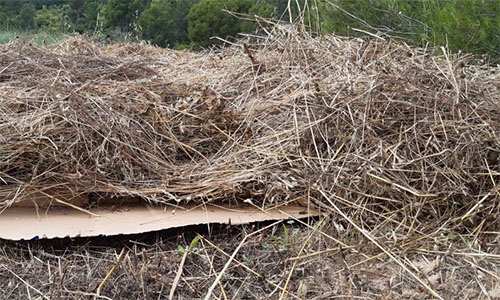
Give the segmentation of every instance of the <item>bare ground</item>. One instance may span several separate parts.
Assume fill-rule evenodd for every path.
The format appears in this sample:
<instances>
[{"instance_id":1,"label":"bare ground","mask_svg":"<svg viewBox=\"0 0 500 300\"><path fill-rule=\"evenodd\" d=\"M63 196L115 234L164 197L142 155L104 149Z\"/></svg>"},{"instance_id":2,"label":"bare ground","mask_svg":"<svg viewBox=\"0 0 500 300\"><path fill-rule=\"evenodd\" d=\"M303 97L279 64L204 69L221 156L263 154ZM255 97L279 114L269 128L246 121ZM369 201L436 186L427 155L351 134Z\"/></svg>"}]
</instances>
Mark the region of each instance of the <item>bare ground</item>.
<instances>
[{"instance_id":1,"label":"bare ground","mask_svg":"<svg viewBox=\"0 0 500 300\"><path fill-rule=\"evenodd\" d=\"M432 299L433 297L410 273L415 274L444 299L494 299L500 297L500 253L498 245L498 233L475 238L464 235L452 242L446 237L455 250L438 249L441 241L427 249L425 244L408 252L385 241L385 249L397 256L397 262L360 234L336 222L321 220L310 225L293 223L251 225L238 227L215 226L191 227L183 231L169 231L117 238L77 239L71 241L67 239L21 243L1 242L0 263L0 289L4 291L1 299L167 299L175 284L174 299L204 298L211 285L215 287L211 299ZM179 279L174 285L184 255L185 259ZM400 267L401 262L411 267L407 271ZM218 275L223 271L223 276L217 281ZM481 248L490 253L485 255ZM235 258L227 263L233 254Z\"/></svg>"}]
</instances>

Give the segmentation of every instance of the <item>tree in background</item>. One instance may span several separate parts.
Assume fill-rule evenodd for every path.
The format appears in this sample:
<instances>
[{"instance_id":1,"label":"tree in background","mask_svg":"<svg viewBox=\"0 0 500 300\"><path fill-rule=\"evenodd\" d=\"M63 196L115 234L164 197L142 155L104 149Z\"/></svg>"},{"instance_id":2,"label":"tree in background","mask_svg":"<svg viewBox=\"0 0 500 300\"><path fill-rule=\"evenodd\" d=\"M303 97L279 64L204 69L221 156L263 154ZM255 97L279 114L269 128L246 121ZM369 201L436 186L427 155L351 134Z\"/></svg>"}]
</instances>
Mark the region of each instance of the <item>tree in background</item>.
<instances>
[{"instance_id":1,"label":"tree in background","mask_svg":"<svg viewBox=\"0 0 500 300\"><path fill-rule=\"evenodd\" d=\"M17 30L25 30L29 31L38 29L38 25L36 21L36 17L39 11L45 9L49 9L57 7L61 8L66 2L74 0L0 0L0 25L2 29Z\"/></svg>"},{"instance_id":2,"label":"tree in background","mask_svg":"<svg viewBox=\"0 0 500 300\"><path fill-rule=\"evenodd\" d=\"M292 21L295 21L299 16L304 15L306 16L312 13L313 8L316 8L320 0L291 0L293 1L285 0L267 0L267 2L275 7L276 12L275 14L278 19L285 21L289 21L291 15Z\"/></svg>"},{"instance_id":3,"label":"tree in background","mask_svg":"<svg viewBox=\"0 0 500 300\"><path fill-rule=\"evenodd\" d=\"M190 9L198 0L153 0L147 9L145 9L139 19L140 30L143 38L163 47L174 47L188 41L188 35L187 31L188 25L188 20L187 16Z\"/></svg>"},{"instance_id":4,"label":"tree in background","mask_svg":"<svg viewBox=\"0 0 500 300\"><path fill-rule=\"evenodd\" d=\"M35 21L39 29L43 31L51 33L66 32L69 28L69 23L67 19L67 14L68 6L61 6L49 8L44 6L42 9L36 11L35 17Z\"/></svg>"},{"instance_id":5,"label":"tree in background","mask_svg":"<svg viewBox=\"0 0 500 300\"><path fill-rule=\"evenodd\" d=\"M335 2L326 0L318 0L321 13L321 27L324 32L335 32L342 35L355 36L365 35L357 29L374 33L381 33L400 38L421 45L429 44L442 46L446 45L454 51L461 50L477 53L489 53L493 56L499 57L500 33L500 1L496 0L427 0L423 1L405 0L336 0Z\"/></svg>"},{"instance_id":6,"label":"tree in background","mask_svg":"<svg viewBox=\"0 0 500 300\"><path fill-rule=\"evenodd\" d=\"M18 17L20 12L21 8L25 8L25 5L30 4L25 1L11 0L0 0L0 25L3 30L8 30L19 29L19 24L20 18ZM25 12L26 14L26 9ZM34 17L34 12L33 15Z\"/></svg>"},{"instance_id":7,"label":"tree in background","mask_svg":"<svg viewBox=\"0 0 500 300\"><path fill-rule=\"evenodd\" d=\"M149 4L150 0L132 0L128 1L122 0L108 0L102 8L100 12L102 15L104 22L104 27L109 29L116 28L123 32L132 32L136 30L135 26L139 17L144 10Z\"/></svg>"},{"instance_id":8,"label":"tree in background","mask_svg":"<svg viewBox=\"0 0 500 300\"><path fill-rule=\"evenodd\" d=\"M79 25L84 23L84 9L86 0L70 0L69 3L70 10L69 11L69 16L68 16L71 22L76 25ZM75 28L80 29L79 26L75 26Z\"/></svg>"},{"instance_id":9,"label":"tree in background","mask_svg":"<svg viewBox=\"0 0 500 300\"><path fill-rule=\"evenodd\" d=\"M106 33L112 38L122 38L124 34L141 37L159 45L176 47L180 44L190 44L196 47L206 47L219 41L210 38L216 36L224 38L234 37L241 32L250 32L255 30L255 23L231 15L224 10L242 14L257 15L265 17L274 16L285 22L291 19L303 18L306 29L318 33L334 32L341 35L354 36L366 36L366 32L396 37L418 45L430 44L437 46L448 45L451 50L487 54L500 62L500 0L284 0L24 0L0 0L0 28L6 31L51 31Z\"/></svg>"},{"instance_id":10,"label":"tree in background","mask_svg":"<svg viewBox=\"0 0 500 300\"><path fill-rule=\"evenodd\" d=\"M71 7L69 16L74 29L79 33L88 32L92 33L97 31L101 29L101 23L100 12L107 0L70 0Z\"/></svg>"},{"instance_id":11,"label":"tree in background","mask_svg":"<svg viewBox=\"0 0 500 300\"><path fill-rule=\"evenodd\" d=\"M62 5L72 1L74 0L20 0L22 1L26 1L31 3L38 9L45 7Z\"/></svg>"},{"instance_id":12,"label":"tree in background","mask_svg":"<svg viewBox=\"0 0 500 300\"><path fill-rule=\"evenodd\" d=\"M229 14L227 11L242 14L258 14L261 16L272 16L275 7L263 1L245 0L202 0L190 8L188 16L188 35L191 41L197 45L204 47L208 46L214 42L209 39L216 36L222 38L235 37L238 33L251 31L255 29L255 25L251 22L243 20Z\"/></svg>"},{"instance_id":13,"label":"tree in background","mask_svg":"<svg viewBox=\"0 0 500 300\"><path fill-rule=\"evenodd\" d=\"M28 1L24 0L0 0L0 8L2 8L2 11L11 15L13 14L17 15L19 12L20 8L24 6L25 4L29 4Z\"/></svg>"},{"instance_id":14,"label":"tree in background","mask_svg":"<svg viewBox=\"0 0 500 300\"><path fill-rule=\"evenodd\" d=\"M84 8L85 26L86 30L94 33L102 28L102 17L100 14L101 9L104 4L104 0L87 0Z\"/></svg>"},{"instance_id":15,"label":"tree in background","mask_svg":"<svg viewBox=\"0 0 500 300\"><path fill-rule=\"evenodd\" d=\"M35 22L35 18L36 10L33 4L29 3L25 3L21 8L18 15L17 15L15 24L20 28L24 30L31 30L35 29L36 24Z\"/></svg>"},{"instance_id":16,"label":"tree in background","mask_svg":"<svg viewBox=\"0 0 500 300\"><path fill-rule=\"evenodd\" d=\"M4 30L8 30L13 26L12 21L8 12L6 12L4 8L1 5L0 7L0 28Z\"/></svg>"}]
</instances>

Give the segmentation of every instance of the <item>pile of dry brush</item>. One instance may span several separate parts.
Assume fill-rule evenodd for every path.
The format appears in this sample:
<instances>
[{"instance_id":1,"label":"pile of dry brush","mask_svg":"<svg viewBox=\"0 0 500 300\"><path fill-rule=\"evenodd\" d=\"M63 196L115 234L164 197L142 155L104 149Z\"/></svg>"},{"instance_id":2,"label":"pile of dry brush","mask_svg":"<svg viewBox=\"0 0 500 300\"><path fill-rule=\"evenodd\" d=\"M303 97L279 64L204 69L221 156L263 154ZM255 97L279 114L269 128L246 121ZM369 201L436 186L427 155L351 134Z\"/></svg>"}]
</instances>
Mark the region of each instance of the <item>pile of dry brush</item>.
<instances>
[{"instance_id":1,"label":"pile of dry brush","mask_svg":"<svg viewBox=\"0 0 500 300\"><path fill-rule=\"evenodd\" d=\"M500 209L500 121L499 68L482 65L472 57L414 48L395 41L350 39L331 36L316 38L292 29L275 27L266 37L249 39L231 47L201 53L167 50L139 44L121 44L101 46L82 38L72 38L56 46L40 47L24 42L14 42L0 47L0 202L3 207L42 195L66 201L85 195L110 198L133 197L159 203L248 201L268 207L295 201L307 202L322 207L355 208L359 220L426 224L427 220L442 226L456 226L483 221L482 226L492 226L497 222Z\"/></svg>"}]
</instances>

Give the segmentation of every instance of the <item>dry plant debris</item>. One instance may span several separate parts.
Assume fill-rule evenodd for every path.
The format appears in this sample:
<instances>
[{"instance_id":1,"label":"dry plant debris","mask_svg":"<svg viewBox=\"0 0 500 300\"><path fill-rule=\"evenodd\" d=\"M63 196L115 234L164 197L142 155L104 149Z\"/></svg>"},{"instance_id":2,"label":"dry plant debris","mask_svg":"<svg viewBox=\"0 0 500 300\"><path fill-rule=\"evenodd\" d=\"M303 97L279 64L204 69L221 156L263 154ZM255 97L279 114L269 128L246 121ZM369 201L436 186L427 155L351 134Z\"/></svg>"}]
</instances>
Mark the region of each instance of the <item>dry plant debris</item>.
<instances>
[{"instance_id":1,"label":"dry plant debris","mask_svg":"<svg viewBox=\"0 0 500 300\"><path fill-rule=\"evenodd\" d=\"M355 231L365 238L435 296L431 277L427 282L428 264L414 263L405 258L406 253L444 254L457 241L470 240L470 250L461 253L498 261L498 236L500 228L500 67L483 65L472 56L452 55L444 49L437 55L428 49L416 49L395 41L351 39L335 36L313 37L289 27L274 26L266 36L248 38L239 45L200 53L162 49L140 44L120 44L102 46L78 36L55 46L38 47L25 42L15 42L0 47L0 203L5 208L22 201L48 197L68 201L79 197L116 198L131 197L154 203L249 202L266 208L296 201L331 212L344 222L340 227ZM498 270L489 269L485 274L498 274Z\"/></svg>"},{"instance_id":2,"label":"dry plant debris","mask_svg":"<svg viewBox=\"0 0 500 300\"><path fill-rule=\"evenodd\" d=\"M193 235L190 231L179 234L169 232L170 238L158 241L152 236L124 237L122 241L114 240L114 244L86 240L76 241L68 248L69 240L62 240L41 244L5 244L0 247L0 286L6 299L48 298L55 299L168 299L174 285L173 299L203 299L221 271L225 270L210 299L279 299L280 295L288 299L434 299L397 264L381 255L367 240L350 232L338 232L328 219L305 231L303 227L280 224L246 238L249 234L265 228L246 226L239 228L212 228L217 234L211 236L201 229L202 236L193 246ZM494 299L498 297L500 262L486 255L474 255L470 242L474 237L463 235L463 241L453 241L454 252L426 252L422 250L400 251L399 256L413 266L420 276L444 299ZM440 248L445 246L442 239L435 245ZM336 239L342 240L347 246L340 246ZM229 259L234 254L232 263L225 268ZM104 281L106 286L96 293ZM395 244L387 244L394 250Z\"/></svg>"}]
</instances>

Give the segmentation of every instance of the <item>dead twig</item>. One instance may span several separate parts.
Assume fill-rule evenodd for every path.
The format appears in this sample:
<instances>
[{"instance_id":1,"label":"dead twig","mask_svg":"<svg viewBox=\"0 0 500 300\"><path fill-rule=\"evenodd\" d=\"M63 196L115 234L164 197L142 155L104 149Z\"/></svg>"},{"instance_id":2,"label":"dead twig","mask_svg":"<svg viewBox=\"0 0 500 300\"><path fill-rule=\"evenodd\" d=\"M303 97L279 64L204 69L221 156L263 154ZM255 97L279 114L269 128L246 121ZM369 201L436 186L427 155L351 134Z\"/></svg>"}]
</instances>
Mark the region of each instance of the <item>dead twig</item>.
<instances>
[{"instance_id":1,"label":"dead twig","mask_svg":"<svg viewBox=\"0 0 500 300\"><path fill-rule=\"evenodd\" d=\"M124 248L122 248L122 249L116 260L116 262L108 272L97 288L96 291L96 295L99 296L100 296L102 291L105 287L107 283L112 276L113 274L121 263L126 253L126 249Z\"/></svg>"}]
</instances>

